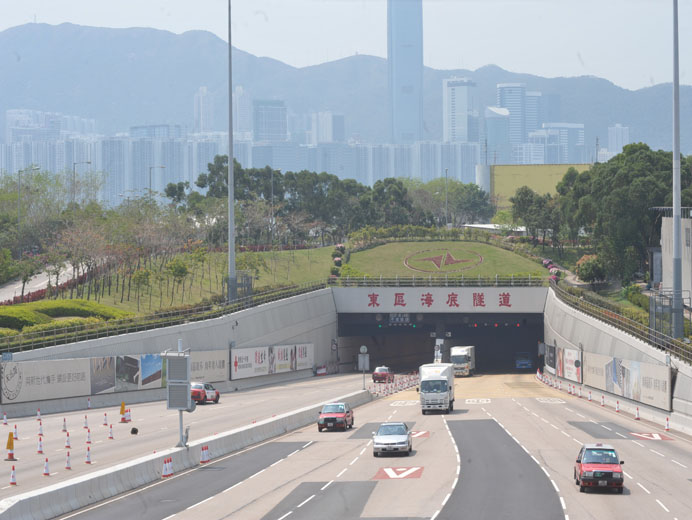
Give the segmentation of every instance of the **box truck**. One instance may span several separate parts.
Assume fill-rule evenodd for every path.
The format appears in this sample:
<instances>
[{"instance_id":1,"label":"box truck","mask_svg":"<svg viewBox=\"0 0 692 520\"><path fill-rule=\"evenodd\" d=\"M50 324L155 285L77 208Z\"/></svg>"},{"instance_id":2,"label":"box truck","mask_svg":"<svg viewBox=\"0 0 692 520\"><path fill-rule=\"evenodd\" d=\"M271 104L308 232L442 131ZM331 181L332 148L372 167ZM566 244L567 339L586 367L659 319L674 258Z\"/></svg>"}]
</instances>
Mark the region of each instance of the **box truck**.
<instances>
[{"instance_id":1,"label":"box truck","mask_svg":"<svg viewBox=\"0 0 692 520\"><path fill-rule=\"evenodd\" d=\"M455 376L468 376L473 374L475 370L475 346L455 346L450 349L451 362L454 366L454 372Z\"/></svg>"},{"instance_id":2,"label":"box truck","mask_svg":"<svg viewBox=\"0 0 692 520\"><path fill-rule=\"evenodd\" d=\"M454 400L454 368L452 363L433 363L421 365L419 369L420 387L417 389L420 393L420 400L422 412L425 416L429 410L442 410L449 414L453 410Z\"/></svg>"}]
</instances>

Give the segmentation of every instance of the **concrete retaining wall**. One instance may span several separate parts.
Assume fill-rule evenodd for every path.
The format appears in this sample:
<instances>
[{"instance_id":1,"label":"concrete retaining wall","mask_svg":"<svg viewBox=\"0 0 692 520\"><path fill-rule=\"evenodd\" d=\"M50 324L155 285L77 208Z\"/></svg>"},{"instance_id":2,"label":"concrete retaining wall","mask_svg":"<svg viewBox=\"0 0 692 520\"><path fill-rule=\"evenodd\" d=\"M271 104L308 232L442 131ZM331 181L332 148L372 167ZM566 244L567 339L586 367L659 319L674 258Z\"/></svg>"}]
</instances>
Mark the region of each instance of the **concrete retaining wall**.
<instances>
[{"instance_id":1,"label":"concrete retaining wall","mask_svg":"<svg viewBox=\"0 0 692 520\"><path fill-rule=\"evenodd\" d=\"M187 448L173 448L116 466L0 501L0 519L27 519L42 520L52 518L161 479L164 458L172 457L174 473L199 465L202 445L208 445L211 457L216 458L264 441L315 422L318 413L324 403L320 403L250 425L192 442ZM371 401L373 396L367 391L359 391L335 399L347 403L353 408Z\"/></svg>"}]
</instances>

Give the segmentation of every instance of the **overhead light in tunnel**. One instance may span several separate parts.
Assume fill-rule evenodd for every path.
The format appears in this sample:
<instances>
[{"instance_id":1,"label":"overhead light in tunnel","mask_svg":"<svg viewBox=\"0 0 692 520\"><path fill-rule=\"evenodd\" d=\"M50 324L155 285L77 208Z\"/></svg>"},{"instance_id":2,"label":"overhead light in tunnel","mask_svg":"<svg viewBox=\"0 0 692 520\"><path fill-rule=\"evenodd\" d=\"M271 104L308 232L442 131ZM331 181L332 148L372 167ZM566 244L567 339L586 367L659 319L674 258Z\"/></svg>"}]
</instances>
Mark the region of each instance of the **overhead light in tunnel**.
<instances>
[{"instance_id":1,"label":"overhead light in tunnel","mask_svg":"<svg viewBox=\"0 0 692 520\"><path fill-rule=\"evenodd\" d=\"M494 327L498 328L496 327L498 327L498 323L494 323Z\"/></svg>"},{"instance_id":2,"label":"overhead light in tunnel","mask_svg":"<svg viewBox=\"0 0 692 520\"><path fill-rule=\"evenodd\" d=\"M520 327L521 325L522 324L518 323L517 322L516 327Z\"/></svg>"}]
</instances>

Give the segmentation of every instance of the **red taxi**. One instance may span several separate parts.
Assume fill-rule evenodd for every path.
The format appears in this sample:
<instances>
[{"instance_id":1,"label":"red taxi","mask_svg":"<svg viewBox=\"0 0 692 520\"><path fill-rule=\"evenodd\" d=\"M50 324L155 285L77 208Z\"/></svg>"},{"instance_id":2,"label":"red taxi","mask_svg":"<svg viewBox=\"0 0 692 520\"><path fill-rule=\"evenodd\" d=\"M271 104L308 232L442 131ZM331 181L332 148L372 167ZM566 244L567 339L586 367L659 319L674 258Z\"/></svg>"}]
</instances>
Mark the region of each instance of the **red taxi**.
<instances>
[{"instance_id":1,"label":"red taxi","mask_svg":"<svg viewBox=\"0 0 692 520\"><path fill-rule=\"evenodd\" d=\"M352 428L354 424L354 417L353 412L348 404L344 403L329 403L324 405L319 415L317 425L319 433L324 429L341 429Z\"/></svg>"},{"instance_id":2,"label":"red taxi","mask_svg":"<svg viewBox=\"0 0 692 520\"><path fill-rule=\"evenodd\" d=\"M577 457L574 472L575 483L579 486L580 492L584 492L587 487L610 489L615 489L622 495L624 487L623 471L621 466L625 462L620 460L615 449L610 445L598 443L599 444L587 444L583 445Z\"/></svg>"},{"instance_id":3,"label":"red taxi","mask_svg":"<svg viewBox=\"0 0 692 520\"><path fill-rule=\"evenodd\" d=\"M192 382L191 385L191 396L193 400L200 404L204 404L209 401L216 403L218 403L220 398L220 393L210 383Z\"/></svg>"},{"instance_id":4,"label":"red taxi","mask_svg":"<svg viewBox=\"0 0 692 520\"><path fill-rule=\"evenodd\" d=\"M386 366L380 366L375 368L372 376L373 378L373 382L378 383L378 382L383 383L393 383L395 378L394 374L391 369Z\"/></svg>"}]
</instances>

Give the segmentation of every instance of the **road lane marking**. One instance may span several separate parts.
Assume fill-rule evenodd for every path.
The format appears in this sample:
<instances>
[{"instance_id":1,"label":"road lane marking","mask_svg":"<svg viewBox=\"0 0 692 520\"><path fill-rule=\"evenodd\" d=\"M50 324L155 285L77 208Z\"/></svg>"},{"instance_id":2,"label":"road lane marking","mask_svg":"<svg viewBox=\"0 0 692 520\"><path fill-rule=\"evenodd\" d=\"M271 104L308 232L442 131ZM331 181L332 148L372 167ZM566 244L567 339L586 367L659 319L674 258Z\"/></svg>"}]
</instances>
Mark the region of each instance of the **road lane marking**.
<instances>
[{"instance_id":1,"label":"road lane marking","mask_svg":"<svg viewBox=\"0 0 692 520\"><path fill-rule=\"evenodd\" d=\"M371 440L373 439L369 440L366 446L370 446L372 443L373 441Z\"/></svg>"},{"instance_id":2,"label":"road lane marking","mask_svg":"<svg viewBox=\"0 0 692 520\"><path fill-rule=\"evenodd\" d=\"M629 474L628 473L623 471L624 475L629 479L630 479L634 478Z\"/></svg>"},{"instance_id":3,"label":"road lane marking","mask_svg":"<svg viewBox=\"0 0 692 520\"><path fill-rule=\"evenodd\" d=\"M578 440L575 438L571 439L574 440L577 444L582 445L582 442Z\"/></svg>"},{"instance_id":4,"label":"road lane marking","mask_svg":"<svg viewBox=\"0 0 692 520\"><path fill-rule=\"evenodd\" d=\"M456 477L453 483L452 488L453 489L455 488L458 482L458 477Z\"/></svg>"},{"instance_id":5,"label":"road lane marking","mask_svg":"<svg viewBox=\"0 0 692 520\"><path fill-rule=\"evenodd\" d=\"M550 475L546 469L542 466L541 467L542 470L549 479L550 477Z\"/></svg>"},{"instance_id":6,"label":"road lane marking","mask_svg":"<svg viewBox=\"0 0 692 520\"><path fill-rule=\"evenodd\" d=\"M565 410L566 410L571 413L573 413L575 412L571 409L565 406Z\"/></svg>"},{"instance_id":7,"label":"road lane marking","mask_svg":"<svg viewBox=\"0 0 692 520\"><path fill-rule=\"evenodd\" d=\"M549 423L549 421L544 418L541 417L541 420L546 423Z\"/></svg>"},{"instance_id":8,"label":"road lane marking","mask_svg":"<svg viewBox=\"0 0 692 520\"><path fill-rule=\"evenodd\" d=\"M436 519L440 512L440 510L438 510L432 515L431 520L435 520Z\"/></svg>"},{"instance_id":9,"label":"road lane marking","mask_svg":"<svg viewBox=\"0 0 692 520\"><path fill-rule=\"evenodd\" d=\"M286 459L287 458L299 452L301 450L296 450L294 451L288 455L287 455Z\"/></svg>"},{"instance_id":10,"label":"road lane marking","mask_svg":"<svg viewBox=\"0 0 692 520\"><path fill-rule=\"evenodd\" d=\"M392 415L396 414L398 410L394 410L392 413Z\"/></svg>"},{"instance_id":11,"label":"road lane marking","mask_svg":"<svg viewBox=\"0 0 692 520\"><path fill-rule=\"evenodd\" d=\"M297 508L299 508L301 507L315 497L315 494L312 495L298 505Z\"/></svg>"},{"instance_id":12,"label":"road lane marking","mask_svg":"<svg viewBox=\"0 0 692 520\"><path fill-rule=\"evenodd\" d=\"M566 505L564 500L563 497L560 496L559 498L561 503L562 509L564 510L566 509Z\"/></svg>"},{"instance_id":13,"label":"road lane marking","mask_svg":"<svg viewBox=\"0 0 692 520\"><path fill-rule=\"evenodd\" d=\"M359 455L364 455L362 454L366 451L367 447L365 447L361 450Z\"/></svg>"},{"instance_id":14,"label":"road lane marking","mask_svg":"<svg viewBox=\"0 0 692 520\"><path fill-rule=\"evenodd\" d=\"M655 450L651 449L650 450L651 452L655 454L661 456L659 457L664 457L666 456L661 453Z\"/></svg>"},{"instance_id":15,"label":"road lane marking","mask_svg":"<svg viewBox=\"0 0 692 520\"><path fill-rule=\"evenodd\" d=\"M451 493L448 493L442 503L443 508L444 507L449 499L451 495Z\"/></svg>"},{"instance_id":16,"label":"road lane marking","mask_svg":"<svg viewBox=\"0 0 692 520\"><path fill-rule=\"evenodd\" d=\"M538 460L535 456L531 455L531 457L534 461L534 462L540 466L540 462Z\"/></svg>"},{"instance_id":17,"label":"road lane marking","mask_svg":"<svg viewBox=\"0 0 692 520\"><path fill-rule=\"evenodd\" d=\"M559 493L559 489L557 485L553 479L550 479L550 481L552 484L556 492Z\"/></svg>"},{"instance_id":18,"label":"road lane marking","mask_svg":"<svg viewBox=\"0 0 692 520\"><path fill-rule=\"evenodd\" d=\"M481 410L484 412L486 412L486 409L483 407L481 407Z\"/></svg>"},{"instance_id":19,"label":"road lane marking","mask_svg":"<svg viewBox=\"0 0 692 520\"><path fill-rule=\"evenodd\" d=\"M214 496L211 496L206 499L199 502L193 505L186 508L186 510L190 510L214 498Z\"/></svg>"},{"instance_id":20,"label":"road lane marking","mask_svg":"<svg viewBox=\"0 0 692 520\"><path fill-rule=\"evenodd\" d=\"M289 512L280 517L278 520L282 520L287 517L291 514L292 514L293 511L289 511Z\"/></svg>"},{"instance_id":21,"label":"road lane marking","mask_svg":"<svg viewBox=\"0 0 692 520\"><path fill-rule=\"evenodd\" d=\"M633 440L632 442L641 447L644 448L644 445L640 443L637 441Z\"/></svg>"},{"instance_id":22,"label":"road lane marking","mask_svg":"<svg viewBox=\"0 0 692 520\"><path fill-rule=\"evenodd\" d=\"M345 468L335 477L337 478L341 477L347 470L349 468Z\"/></svg>"},{"instance_id":23,"label":"road lane marking","mask_svg":"<svg viewBox=\"0 0 692 520\"><path fill-rule=\"evenodd\" d=\"M597 421L590 419L589 420L589 421L595 424L598 424Z\"/></svg>"},{"instance_id":24,"label":"road lane marking","mask_svg":"<svg viewBox=\"0 0 692 520\"><path fill-rule=\"evenodd\" d=\"M257 472L248 478L248 480L253 478L258 475L262 473L267 469L265 468Z\"/></svg>"},{"instance_id":25,"label":"road lane marking","mask_svg":"<svg viewBox=\"0 0 692 520\"><path fill-rule=\"evenodd\" d=\"M350 463L349 465L353 465L358 459L360 457L355 457Z\"/></svg>"},{"instance_id":26,"label":"road lane marking","mask_svg":"<svg viewBox=\"0 0 692 520\"><path fill-rule=\"evenodd\" d=\"M312 440L310 441L302 447L303 449L308 447L309 446L314 442Z\"/></svg>"},{"instance_id":27,"label":"road lane marking","mask_svg":"<svg viewBox=\"0 0 692 520\"><path fill-rule=\"evenodd\" d=\"M271 465L270 467L274 467L275 466L284 460L285 459L280 459L278 460L272 464Z\"/></svg>"},{"instance_id":28,"label":"road lane marking","mask_svg":"<svg viewBox=\"0 0 692 520\"><path fill-rule=\"evenodd\" d=\"M561 429L561 433L566 436L571 438L571 435L562 430Z\"/></svg>"},{"instance_id":29,"label":"road lane marking","mask_svg":"<svg viewBox=\"0 0 692 520\"><path fill-rule=\"evenodd\" d=\"M615 434L623 438L627 438L626 436L618 432L614 432L617 433Z\"/></svg>"},{"instance_id":30,"label":"road lane marking","mask_svg":"<svg viewBox=\"0 0 692 520\"><path fill-rule=\"evenodd\" d=\"M672 462L684 468L687 468L687 466L673 459L671 459Z\"/></svg>"},{"instance_id":31,"label":"road lane marking","mask_svg":"<svg viewBox=\"0 0 692 520\"><path fill-rule=\"evenodd\" d=\"M241 481L229 487L222 492L223 493L225 493L236 487L244 482L245 481Z\"/></svg>"},{"instance_id":32,"label":"road lane marking","mask_svg":"<svg viewBox=\"0 0 692 520\"><path fill-rule=\"evenodd\" d=\"M604 425L601 425L601 427L609 431L612 431L612 429Z\"/></svg>"},{"instance_id":33,"label":"road lane marking","mask_svg":"<svg viewBox=\"0 0 692 520\"><path fill-rule=\"evenodd\" d=\"M642 484L637 482L637 485L647 493L647 494L651 494L649 490L645 488Z\"/></svg>"},{"instance_id":34,"label":"road lane marking","mask_svg":"<svg viewBox=\"0 0 692 520\"><path fill-rule=\"evenodd\" d=\"M555 429L558 430L560 429L555 425L551 423L550 425Z\"/></svg>"},{"instance_id":35,"label":"road lane marking","mask_svg":"<svg viewBox=\"0 0 692 520\"><path fill-rule=\"evenodd\" d=\"M168 520L176 516L176 514L172 514L162 520Z\"/></svg>"},{"instance_id":36,"label":"road lane marking","mask_svg":"<svg viewBox=\"0 0 692 520\"><path fill-rule=\"evenodd\" d=\"M666 512L670 512L669 510L660 500L656 499L656 501Z\"/></svg>"},{"instance_id":37,"label":"road lane marking","mask_svg":"<svg viewBox=\"0 0 692 520\"><path fill-rule=\"evenodd\" d=\"M324 491L328 486L334 482L334 480L332 480L328 482L321 488L320 487L320 491Z\"/></svg>"},{"instance_id":38,"label":"road lane marking","mask_svg":"<svg viewBox=\"0 0 692 520\"><path fill-rule=\"evenodd\" d=\"M585 418L585 416L580 413L577 412L577 415L582 418Z\"/></svg>"}]
</instances>

